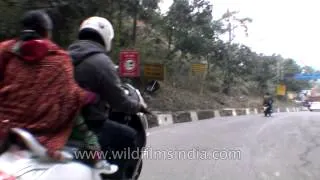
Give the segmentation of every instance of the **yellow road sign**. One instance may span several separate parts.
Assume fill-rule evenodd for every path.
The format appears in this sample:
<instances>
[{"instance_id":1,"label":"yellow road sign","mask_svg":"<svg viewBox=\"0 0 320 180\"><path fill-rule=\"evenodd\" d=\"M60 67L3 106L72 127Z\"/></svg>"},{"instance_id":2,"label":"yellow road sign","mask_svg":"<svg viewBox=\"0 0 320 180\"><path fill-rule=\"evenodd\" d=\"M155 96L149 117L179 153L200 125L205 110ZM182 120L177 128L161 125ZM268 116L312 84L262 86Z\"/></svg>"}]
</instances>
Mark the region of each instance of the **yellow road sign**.
<instances>
[{"instance_id":1,"label":"yellow road sign","mask_svg":"<svg viewBox=\"0 0 320 180\"><path fill-rule=\"evenodd\" d=\"M286 86L284 85L278 85L277 88L277 95L284 96L286 95Z\"/></svg>"},{"instance_id":2,"label":"yellow road sign","mask_svg":"<svg viewBox=\"0 0 320 180\"><path fill-rule=\"evenodd\" d=\"M191 66L192 70L192 72L199 73L203 73L207 71L207 66L209 65L205 64L192 64L192 68Z\"/></svg>"},{"instance_id":3,"label":"yellow road sign","mask_svg":"<svg viewBox=\"0 0 320 180\"><path fill-rule=\"evenodd\" d=\"M144 64L144 76L149 79L158 80L164 80L165 68L163 64Z\"/></svg>"}]
</instances>

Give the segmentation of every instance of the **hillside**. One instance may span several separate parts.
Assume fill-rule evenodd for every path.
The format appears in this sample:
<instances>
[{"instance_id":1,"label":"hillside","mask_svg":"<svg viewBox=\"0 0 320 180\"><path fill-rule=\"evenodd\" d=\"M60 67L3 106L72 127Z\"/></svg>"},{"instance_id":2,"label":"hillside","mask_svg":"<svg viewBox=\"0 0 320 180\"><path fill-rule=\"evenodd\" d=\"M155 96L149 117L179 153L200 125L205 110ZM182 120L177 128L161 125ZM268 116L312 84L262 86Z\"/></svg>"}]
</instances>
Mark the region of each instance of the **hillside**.
<instances>
[{"instance_id":1,"label":"hillside","mask_svg":"<svg viewBox=\"0 0 320 180\"><path fill-rule=\"evenodd\" d=\"M168 84L160 83L161 87L156 93L151 96L149 94L146 98L146 101L151 109L157 111L177 111L196 110L200 109L204 110L209 109L237 108L260 108L261 106L262 98L257 96L248 96L244 95L240 96L228 96L221 93L213 93L207 90L201 95L198 93L189 91L185 89L175 88ZM292 102L288 102L276 100L275 102L275 106L292 106L295 104Z\"/></svg>"},{"instance_id":2,"label":"hillside","mask_svg":"<svg viewBox=\"0 0 320 180\"><path fill-rule=\"evenodd\" d=\"M210 109L233 108L256 107L261 107L262 96L254 89L256 84L251 84L240 79L238 79L239 83L231 87L231 93L228 95L219 91L220 87L219 87L222 83L220 79L216 79L216 81L205 82L203 93L200 96L199 89L199 82L197 77L189 77L189 73L182 74L174 73L175 77L167 77L167 82L160 81L161 89L151 96L146 97L149 105L153 110L170 111L195 110L198 109ZM161 62L165 64L159 52L164 53L168 44L165 38L158 32L150 27L150 25L143 22L144 21L139 21L137 26L138 30L137 38L138 37L137 49L146 54L142 54L142 62ZM281 101L276 101L276 105L280 106L289 105L293 105L293 103ZM181 60L181 52L177 52L173 61L177 61ZM144 49L147 44L149 52Z\"/></svg>"}]
</instances>

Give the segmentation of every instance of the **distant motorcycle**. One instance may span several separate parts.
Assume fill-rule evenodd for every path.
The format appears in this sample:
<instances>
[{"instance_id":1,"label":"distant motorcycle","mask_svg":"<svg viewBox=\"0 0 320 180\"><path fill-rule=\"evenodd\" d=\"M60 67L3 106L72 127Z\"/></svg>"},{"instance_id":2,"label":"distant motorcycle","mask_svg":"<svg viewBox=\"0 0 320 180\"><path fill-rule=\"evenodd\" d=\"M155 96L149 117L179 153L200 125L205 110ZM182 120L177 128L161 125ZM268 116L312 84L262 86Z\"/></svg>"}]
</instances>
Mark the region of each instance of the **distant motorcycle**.
<instances>
[{"instance_id":1,"label":"distant motorcycle","mask_svg":"<svg viewBox=\"0 0 320 180\"><path fill-rule=\"evenodd\" d=\"M271 117L272 111L271 106L269 104L265 104L263 107L263 109L265 117L269 117L267 116Z\"/></svg>"}]
</instances>

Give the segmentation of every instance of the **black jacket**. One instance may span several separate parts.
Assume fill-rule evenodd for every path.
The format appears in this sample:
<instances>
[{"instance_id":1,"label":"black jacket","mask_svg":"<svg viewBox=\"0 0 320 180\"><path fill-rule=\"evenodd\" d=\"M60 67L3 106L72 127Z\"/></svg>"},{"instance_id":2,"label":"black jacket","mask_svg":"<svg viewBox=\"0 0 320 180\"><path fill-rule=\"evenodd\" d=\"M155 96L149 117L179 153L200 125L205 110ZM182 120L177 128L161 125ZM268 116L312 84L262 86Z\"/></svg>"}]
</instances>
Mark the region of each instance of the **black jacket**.
<instances>
[{"instance_id":1,"label":"black jacket","mask_svg":"<svg viewBox=\"0 0 320 180\"><path fill-rule=\"evenodd\" d=\"M135 101L130 99L125 95L120 86L121 82L116 70L114 64L107 55L103 46L94 42L90 41L85 41L81 40L75 42L69 46L68 50L72 58L75 69L75 78L78 83L81 87L89 90L96 93L98 95L99 99L96 104L86 106L82 112L84 117L90 128L100 128L107 118L107 111L106 104L110 105L111 107L123 112L132 113L137 113L140 107L139 103Z\"/></svg>"},{"instance_id":2,"label":"black jacket","mask_svg":"<svg viewBox=\"0 0 320 180\"><path fill-rule=\"evenodd\" d=\"M270 96L264 96L263 101L263 105L270 105L270 107L273 103L273 98Z\"/></svg>"}]
</instances>

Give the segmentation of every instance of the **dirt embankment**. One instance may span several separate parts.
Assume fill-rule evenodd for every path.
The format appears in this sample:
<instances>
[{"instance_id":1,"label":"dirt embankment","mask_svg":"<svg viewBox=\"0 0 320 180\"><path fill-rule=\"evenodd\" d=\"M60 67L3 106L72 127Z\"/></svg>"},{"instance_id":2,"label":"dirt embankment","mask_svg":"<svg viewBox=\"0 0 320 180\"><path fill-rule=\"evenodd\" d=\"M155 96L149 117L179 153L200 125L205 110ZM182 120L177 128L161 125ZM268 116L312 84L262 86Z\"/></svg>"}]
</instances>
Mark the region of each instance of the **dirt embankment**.
<instances>
[{"instance_id":1,"label":"dirt embankment","mask_svg":"<svg viewBox=\"0 0 320 180\"><path fill-rule=\"evenodd\" d=\"M204 92L201 96L199 93L188 91L189 90L175 88L169 85L162 83L160 89L156 93L151 96L146 96L146 101L151 109L157 111L175 111L198 110L212 109L233 108L260 108L262 100L261 97L236 96L227 96L221 93L216 93ZM275 104L277 106L292 106L292 103L276 101Z\"/></svg>"}]
</instances>

